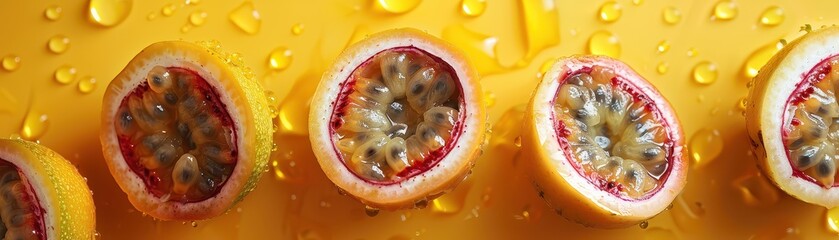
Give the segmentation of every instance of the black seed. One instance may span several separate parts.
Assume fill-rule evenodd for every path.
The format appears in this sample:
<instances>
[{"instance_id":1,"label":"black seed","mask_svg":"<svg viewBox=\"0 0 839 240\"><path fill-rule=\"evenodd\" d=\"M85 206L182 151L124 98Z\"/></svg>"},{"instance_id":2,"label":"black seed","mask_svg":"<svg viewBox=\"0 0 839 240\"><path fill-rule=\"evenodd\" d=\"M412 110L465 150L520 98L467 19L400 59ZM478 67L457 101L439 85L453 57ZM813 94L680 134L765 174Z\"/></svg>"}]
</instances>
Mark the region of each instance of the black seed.
<instances>
[{"instance_id":1,"label":"black seed","mask_svg":"<svg viewBox=\"0 0 839 240\"><path fill-rule=\"evenodd\" d=\"M182 138L189 138L191 134L189 126L186 123L180 122L178 123L177 124L177 128L178 132Z\"/></svg>"},{"instance_id":2,"label":"black seed","mask_svg":"<svg viewBox=\"0 0 839 240\"><path fill-rule=\"evenodd\" d=\"M812 131L811 130L811 135L816 138L821 137L823 134L823 129L819 127L814 127Z\"/></svg>"},{"instance_id":3,"label":"black seed","mask_svg":"<svg viewBox=\"0 0 839 240\"><path fill-rule=\"evenodd\" d=\"M213 179L209 178L206 178L199 182L198 187L199 191L203 193L204 194L209 194L213 192L215 188L216 183Z\"/></svg>"},{"instance_id":4,"label":"black seed","mask_svg":"<svg viewBox=\"0 0 839 240\"><path fill-rule=\"evenodd\" d=\"M209 157L217 157L219 156L221 151L220 147L214 144L208 144L204 146L201 152Z\"/></svg>"},{"instance_id":5,"label":"black seed","mask_svg":"<svg viewBox=\"0 0 839 240\"><path fill-rule=\"evenodd\" d=\"M181 172L180 181L183 182L187 182L193 177L193 173L192 173L191 169L183 169Z\"/></svg>"},{"instance_id":6,"label":"black seed","mask_svg":"<svg viewBox=\"0 0 839 240\"><path fill-rule=\"evenodd\" d=\"M224 169L222 165L217 162L213 157L207 156L205 155L206 158L203 165L202 172L210 178L216 179L220 179L224 173Z\"/></svg>"},{"instance_id":7,"label":"black seed","mask_svg":"<svg viewBox=\"0 0 839 240\"><path fill-rule=\"evenodd\" d=\"M397 71L397 66L395 64L391 64L388 68L388 69L390 73L391 74L395 74L398 70Z\"/></svg>"},{"instance_id":8,"label":"black seed","mask_svg":"<svg viewBox=\"0 0 839 240\"><path fill-rule=\"evenodd\" d=\"M174 104L176 104L178 99L176 95L173 93L169 92L164 95L164 98L167 103L171 105Z\"/></svg>"},{"instance_id":9,"label":"black seed","mask_svg":"<svg viewBox=\"0 0 839 240\"><path fill-rule=\"evenodd\" d=\"M209 117L206 113L201 113L196 116L195 117L196 122L199 124L204 124L208 121Z\"/></svg>"},{"instance_id":10,"label":"black seed","mask_svg":"<svg viewBox=\"0 0 839 240\"><path fill-rule=\"evenodd\" d=\"M398 158L402 152L403 151L404 151L403 149L399 148L393 148L391 152L391 156L394 158Z\"/></svg>"},{"instance_id":11,"label":"black seed","mask_svg":"<svg viewBox=\"0 0 839 240\"><path fill-rule=\"evenodd\" d=\"M128 111L123 111L120 118L122 126L125 128L128 128L133 121L133 118Z\"/></svg>"},{"instance_id":12,"label":"black seed","mask_svg":"<svg viewBox=\"0 0 839 240\"><path fill-rule=\"evenodd\" d=\"M444 119L445 121L445 115L443 113L439 113L439 112L434 114L435 121L438 123L443 123Z\"/></svg>"},{"instance_id":13,"label":"black seed","mask_svg":"<svg viewBox=\"0 0 839 240\"><path fill-rule=\"evenodd\" d=\"M26 217L25 219L26 213L22 210L17 210L12 213L12 217L10 219L10 225L15 227L19 227L26 223Z\"/></svg>"},{"instance_id":14,"label":"black seed","mask_svg":"<svg viewBox=\"0 0 839 240\"><path fill-rule=\"evenodd\" d=\"M173 147L167 147L165 146L160 148L156 151L155 157L160 161L161 165L168 165L175 158L174 153L175 155Z\"/></svg>"},{"instance_id":15,"label":"black seed","mask_svg":"<svg viewBox=\"0 0 839 240\"><path fill-rule=\"evenodd\" d=\"M420 84L415 84L411 87L411 91L413 94L417 94L417 95L423 92L424 88L424 85Z\"/></svg>"},{"instance_id":16,"label":"black seed","mask_svg":"<svg viewBox=\"0 0 839 240\"><path fill-rule=\"evenodd\" d=\"M428 140L432 140L435 136L435 132L430 128L426 128L424 132L422 134L423 139L427 141Z\"/></svg>"},{"instance_id":17,"label":"black seed","mask_svg":"<svg viewBox=\"0 0 839 240\"><path fill-rule=\"evenodd\" d=\"M825 105L821 105L818 109L817 112L820 114L825 114L829 111L825 108Z\"/></svg>"},{"instance_id":18,"label":"black seed","mask_svg":"<svg viewBox=\"0 0 839 240\"><path fill-rule=\"evenodd\" d=\"M408 76L412 75L417 72L420 68L420 66L416 64L411 64L413 65L410 65L408 74L410 75Z\"/></svg>"},{"instance_id":19,"label":"black seed","mask_svg":"<svg viewBox=\"0 0 839 240\"><path fill-rule=\"evenodd\" d=\"M647 148L643 153L644 157L648 160L651 160L658 156L661 152L661 150L657 148L654 148L650 147L652 148Z\"/></svg>"},{"instance_id":20,"label":"black seed","mask_svg":"<svg viewBox=\"0 0 839 240\"><path fill-rule=\"evenodd\" d=\"M162 144L165 139L165 135L159 134L155 134L145 137L143 140L143 145L148 149L157 149Z\"/></svg>"},{"instance_id":21,"label":"black seed","mask_svg":"<svg viewBox=\"0 0 839 240\"><path fill-rule=\"evenodd\" d=\"M6 172L0 178L0 185L4 185L10 182L20 180L20 178L18 174L15 170L11 169L4 169Z\"/></svg>"},{"instance_id":22,"label":"black seed","mask_svg":"<svg viewBox=\"0 0 839 240\"><path fill-rule=\"evenodd\" d=\"M807 166L812 163L812 156L808 155L804 154L806 155L801 155L798 160L799 160L799 166Z\"/></svg>"},{"instance_id":23,"label":"black seed","mask_svg":"<svg viewBox=\"0 0 839 240\"><path fill-rule=\"evenodd\" d=\"M802 138L799 138L797 139L791 143L790 144L790 148L794 148L792 149L798 148L803 145L804 141Z\"/></svg>"},{"instance_id":24,"label":"black seed","mask_svg":"<svg viewBox=\"0 0 839 240\"><path fill-rule=\"evenodd\" d=\"M371 157L376 154L376 149L372 147L370 148L369 148L364 152L364 156L367 158Z\"/></svg>"},{"instance_id":25,"label":"black seed","mask_svg":"<svg viewBox=\"0 0 839 240\"><path fill-rule=\"evenodd\" d=\"M824 177L826 177L830 175L830 173L832 173L834 169L833 168L828 161L833 161L830 159L825 159L825 161L820 162L817 169L818 171L819 176Z\"/></svg>"},{"instance_id":26,"label":"black seed","mask_svg":"<svg viewBox=\"0 0 839 240\"><path fill-rule=\"evenodd\" d=\"M445 92L446 88L446 84L445 81L441 80L439 80L435 85L435 90L439 92Z\"/></svg>"},{"instance_id":27,"label":"black seed","mask_svg":"<svg viewBox=\"0 0 839 240\"><path fill-rule=\"evenodd\" d=\"M159 76L153 76L152 79L152 83L153 83L158 86L159 86L163 84L162 78Z\"/></svg>"}]
</instances>

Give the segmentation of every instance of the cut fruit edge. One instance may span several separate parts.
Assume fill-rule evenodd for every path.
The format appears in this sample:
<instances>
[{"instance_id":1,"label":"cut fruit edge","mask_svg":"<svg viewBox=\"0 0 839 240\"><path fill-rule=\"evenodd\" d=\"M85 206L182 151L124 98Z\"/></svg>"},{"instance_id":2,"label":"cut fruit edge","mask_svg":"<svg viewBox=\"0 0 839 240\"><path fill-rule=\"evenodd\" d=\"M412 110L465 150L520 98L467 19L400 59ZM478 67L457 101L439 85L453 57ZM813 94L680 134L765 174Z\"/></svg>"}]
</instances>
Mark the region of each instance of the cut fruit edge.
<instances>
[{"instance_id":1,"label":"cut fruit edge","mask_svg":"<svg viewBox=\"0 0 839 240\"><path fill-rule=\"evenodd\" d=\"M238 65L226 59L228 55L220 49L217 42L211 41L198 44L180 41L166 41L152 44L144 49L128 63L109 85L104 97L101 120L102 128L100 135L104 155L110 171L121 188L127 193L132 204L144 213L156 218L166 220L197 220L210 218L222 214L244 198L256 185L260 176L266 171L273 140L270 112L262 88L246 67ZM219 98L233 121L233 127L237 133L238 160L230 176L216 195L205 200L191 203L172 202L156 197L148 190L143 179L133 172L127 163L121 151L114 124L116 114L124 98L144 82L148 72L155 66L177 67L191 70L201 77L219 93Z\"/></svg>"},{"instance_id":2,"label":"cut fruit edge","mask_svg":"<svg viewBox=\"0 0 839 240\"><path fill-rule=\"evenodd\" d=\"M789 160L786 147L782 136L783 118L789 99L805 76L816 66L826 59L830 58L839 54L839 27L828 27L808 33L789 43L768 61L755 78L749 94L746 113L746 123L751 145L757 158L758 165L774 184L790 195L803 201L829 208L839 206L839 187L824 188L814 182L794 175L795 172Z\"/></svg>"},{"instance_id":3,"label":"cut fruit edge","mask_svg":"<svg viewBox=\"0 0 839 240\"><path fill-rule=\"evenodd\" d=\"M85 180L74 166L57 153L39 144L19 139L0 139L0 159L8 162L15 166L21 174L21 180L34 192L35 198L43 211L43 222L47 239L93 239L96 232L95 227L96 217L92 194Z\"/></svg>"},{"instance_id":4,"label":"cut fruit edge","mask_svg":"<svg viewBox=\"0 0 839 240\"><path fill-rule=\"evenodd\" d=\"M332 68L325 73L312 99L309 120L310 141L317 159L326 176L339 188L371 207L379 209L393 210L413 207L417 203L443 194L451 190L465 178L480 154L486 137L487 121L486 110L482 103L483 98L478 75L462 53L448 43L415 29L395 29L375 34L345 50L335 61ZM465 112L458 141L454 142L450 152L443 157L438 163L427 170L397 183L387 185L372 183L360 178L348 168L338 155L330 131L330 121L336 101L345 82L358 66L382 51L403 47L414 47L426 52L432 56L440 59L452 67L462 89L464 106L461 111Z\"/></svg>"},{"instance_id":5,"label":"cut fruit edge","mask_svg":"<svg viewBox=\"0 0 839 240\"><path fill-rule=\"evenodd\" d=\"M603 56L573 56L557 60L539 84L529 104L524 123L522 142L523 149L521 158L525 163L540 195L560 214L571 220L587 226L607 228L625 227L650 218L664 210L682 190L686 182L687 168L685 141L683 131L671 106L657 90L627 65L617 60ZM626 81L631 84L643 95L661 97L648 97L661 113L661 120L668 128L668 138L673 144L673 151L668 160L669 167L659 180L659 187L640 199L626 199L600 189L586 177L582 175L568 157L560 143L554 125L554 99L564 79L574 72L595 65L603 66L614 70L616 75L626 79L641 79L641 81Z\"/></svg>"}]
</instances>

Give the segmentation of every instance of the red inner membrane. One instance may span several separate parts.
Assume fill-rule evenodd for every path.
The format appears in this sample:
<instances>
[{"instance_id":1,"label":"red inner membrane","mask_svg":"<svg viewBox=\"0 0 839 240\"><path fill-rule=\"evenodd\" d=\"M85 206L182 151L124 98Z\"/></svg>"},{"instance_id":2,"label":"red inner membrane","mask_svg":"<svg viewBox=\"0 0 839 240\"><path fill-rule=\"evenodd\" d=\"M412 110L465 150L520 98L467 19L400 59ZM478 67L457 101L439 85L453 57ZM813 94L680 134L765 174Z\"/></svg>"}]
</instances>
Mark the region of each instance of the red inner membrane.
<instances>
[{"instance_id":1,"label":"red inner membrane","mask_svg":"<svg viewBox=\"0 0 839 240\"><path fill-rule=\"evenodd\" d=\"M330 131L336 153L346 167L359 178L373 184L393 184L422 173L432 168L449 153L459 137L465 112L462 87L453 68L438 57L415 47L400 47L381 51L358 66L341 85L341 91L335 103L330 121Z\"/></svg>"},{"instance_id":2,"label":"red inner membrane","mask_svg":"<svg viewBox=\"0 0 839 240\"><path fill-rule=\"evenodd\" d=\"M145 81L124 98L115 117L115 127L124 159L132 171L143 180L148 191L155 196L165 200L185 203L202 201L216 195L228 180L238 160L237 135L230 115L219 97L219 93L195 72L184 68L159 66L153 68L148 74Z\"/></svg>"},{"instance_id":3,"label":"red inner membrane","mask_svg":"<svg viewBox=\"0 0 839 240\"><path fill-rule=\"evenodd\" d=\"M559 79L560 85L553 102L554 108L554 126L560 144L570 162L580 174L602 190L627 200L636 200L645 199L661 189L661 181L669 175L671 168L669 163L673 161L674 146L669 128L654 102L629 81L615 74L616 70L596 65L577 70Z\"/></svg>"},{"instance_id":4,"label":"red inner membrane","mask_svg":"<svg viewBox=\"0 0 839 240\"><path fill-rule=\"evenodd\" d=\"M0 192L2 192L2 197L0 197L0 220L2 220L2 226L0 226L0 235L4 236L4 239L47 239L43 219L45 212L41 207L37 195L35 195L31 185L26 179L22 179L22 174L14 165L7 161L0 159Z\"/></svg>"},{"instance_id":5,"label":"red inner membrane","mask_svg":"<svg viewBox=\"0 0 839 240\"><path fill-rule=\"evenodd\" d=\"M807 73L787 101L786 110L783 117L784 122L781 131L784 141L787 157L793 170L793 175L811 182L825 188L833 187L838 185L836 170L836 163L839 159L837 152L837 146L839 146L839 106L836 101L839 88L839 57L833 56L822 61Z\"/></svg>"}]
</instances>

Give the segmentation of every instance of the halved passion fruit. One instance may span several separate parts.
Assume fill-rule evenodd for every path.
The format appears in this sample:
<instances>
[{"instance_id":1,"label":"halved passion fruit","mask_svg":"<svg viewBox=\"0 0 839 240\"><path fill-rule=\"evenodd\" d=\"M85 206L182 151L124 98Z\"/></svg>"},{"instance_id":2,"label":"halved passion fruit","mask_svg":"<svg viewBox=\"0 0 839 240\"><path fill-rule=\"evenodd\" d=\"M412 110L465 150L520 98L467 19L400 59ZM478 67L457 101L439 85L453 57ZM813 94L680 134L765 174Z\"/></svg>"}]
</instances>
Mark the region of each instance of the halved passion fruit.
<instances>
[{"instance_id":1,"label":"halved passion fruit","mask_svg":"<svg viewBox=\"0 0 839 240\"><path fill-rule=\"evenodd\" d=\"M836 174L839 149L839 105L837 105L837 96L839 88L839 27L827 27L807 34L788 44L763 67L755 78L748 100L746 115L747 127L753 148L758 158L758 165L777 186L790 195L806 202L829 208L839 206L839 174Z\"/></svg>"},{"instance_id":2,"label":"halved passion fruit","mask_svg":"<svg viewBox=\"0 0 839 240\"><path fill-rule=\"evenodd\" d=\"M220 214L231 207L253 189L259 177L266 170L268 157L272 146L272 127L267 102L261 86L253 79L253 74L236 59L237 55L224 53L215 41L196 44L177 41L153 43L137 55L110 84L105 94L102 113L102 128L100 138L110 171L136 208L153 217L166 220L193 220L210 218Z\"/></svg>"},{"instance_id":3,"label":"halved passion fruit","mask_svg":"<svg viewBox=\"0 0 839 240\"><path fill-rule=\"evenodd\" d=\"M624 227L650 218L664 210L683 188L687 171L683 133L674 112L669 104L657 90L628 66L617 60L600 56L577 56L558 60L544 77L538 86L530 102L522 137L523 159L539 193L559 214L571 220L587 226L605 228Z\"/></svg>"},{"instance_id":4,"label":"halved passion fruit","mask_svg":"<svg viewBox=\"0 0 839 240\"><path fill-rule=\"evenodd\" d=\"M73 165L58 154L42 145L22 140L0 139L0 208L0 235L4 239L93 239L95 235L95 210L91 192L85 180Z\"/></svg>"},{"instance_id":5,"label":"halved passion fruit","mask_svg":"<svg viewBox=\"0 0 839 240\"><path fill-rule=\"evenodd\" d=\"M373 208L380 209L395 209L424 206L428 201L449 191L465 178L480 153L486 130L486 116L482 101L482 93L475 71L468 63L464 55L445 42L417 30L401 29L376 34L350 47L341 54L331 70L325 73L312 100L310 118L310 139L319 163L326 174L339 188Z\"/></svg>"}]
</instances>

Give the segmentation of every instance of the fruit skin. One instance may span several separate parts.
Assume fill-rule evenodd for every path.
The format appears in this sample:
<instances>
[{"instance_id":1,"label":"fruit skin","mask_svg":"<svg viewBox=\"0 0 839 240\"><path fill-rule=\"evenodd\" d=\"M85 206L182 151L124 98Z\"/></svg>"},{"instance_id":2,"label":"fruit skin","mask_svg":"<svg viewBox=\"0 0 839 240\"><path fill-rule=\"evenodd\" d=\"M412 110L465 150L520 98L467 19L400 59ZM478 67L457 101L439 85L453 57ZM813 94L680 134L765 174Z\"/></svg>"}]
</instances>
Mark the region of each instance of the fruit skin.
<instances>
[{"instance_id":1,"label":"fruit skin","mask_svg":"<svg viewBox=\"0 0 839 240\"><path fill-rule=\"evenodd\" d=\"M128 63L126 67L109 85L104 97L101 124L100 139L108 167L121 189L126 192L131 203L139 210L153 217L164 220L199 220L215 217L227 211L254 189L260 177L267 169L268 160L272 146L272 124L268 104L261 86L253 77L251 70L234 61L229 61L230 55L222 51L217 42L211 41L197 44L181 41L165 41L152 44L144 49ZM197 72L219 93L221 101L225 104L237 130L238 161L231 176L217 195L203 201L186 204L162 201L148 192L144 183L127 165L119 147L114 126L114 117L123 98L144 80L146 73L156 64L164 64L168 66L177 66Z\"/></svg>"},{"instance_id":2,"label":"fruit skin","mask_svg":"<svg viewBox=\"0 0 839 240\"><path fill-rule=\"evenodd\" d=\"M394 29L375 34L345 50L333 64L333 68L325 73L312 99L309 120L310 139L313 150L324 173L336 186L366 205L378 209L393 210L416 207L419 202L431 200L455 188L468 175L481 153L487 130L487 117L477 71L469 64L466 56L457 49L446 42L421 31L413 29ZM455 71L463 89L464 106L468 115L463 118L461 133L459 140L449 153L437 165L422 173L395 184L386 185L371 183L357 177L340 160L334 147L329 129L333 106L343 83L359 64L364 62L382 50L406 46L413 46L428 52L447 62Z\"/></svg>"},{"instance_id":3,"label":"fruit skin","mask_svg":"<svg viewBox=\"0 0 839 240\"><path fill-rule=\"evenodd\" d=\"M669 128L670 139L675 145L669 174L660 190L644 199L628 200L617 197L596 187L578 172L559 145L553 123L553 99L560 86L560 81L570 73L583 67L589 67L595 64L615 69L616 74L627 79L643 79L631 82L643 93L649 96L662 96L657 90L629 67L615 59L603 56L573 56L559 59L543 77L532 97L525 115L521 142L522 148L521 160L540 196L559 214L568 219L588 227L603 228L618 228L630 226L653 217L665 209L682 190L686 182L687 168L686 151L683 132L673 110L667 100L662 98L651 98L656 104Z\"/></svg>"},{"instance_id":4,"label":"fruit skin","mask_svg":"<svg viewBox=\"0 0 839 240\"><path fill-rule=\"evenodd\" d=\"M0 159L10 162L17 167L22 174L21 179L24 179L35 193L42 209L47 213L43 216L47 239L93 239L96 233L95 226L96 217L92 194L87 185L86 181L72 164L57 153L39 144L19 139L0 139Z\"/></svg>"},{"instance_id":5,"label":"fruit skin","mask_svg":"<svg viewBox=\"0 0 839 240\"><path fill-rule=\"evenodd\" d=\"M758 166L773 183L786 193L802 201L828 208L839 207L839 188L835 187L825 189L815 183L796 177L792 176L793 170L786 153L781 134L782 121L781 117L786 107L788 98L796 88L797 84L802 81L802 77L821 61L839 53L839 27L826 27L809 33L789 43L771 58L754 79L747 102L746 113L746 124L751 146L755 154Z\"/></svg>"}]
</instances>

